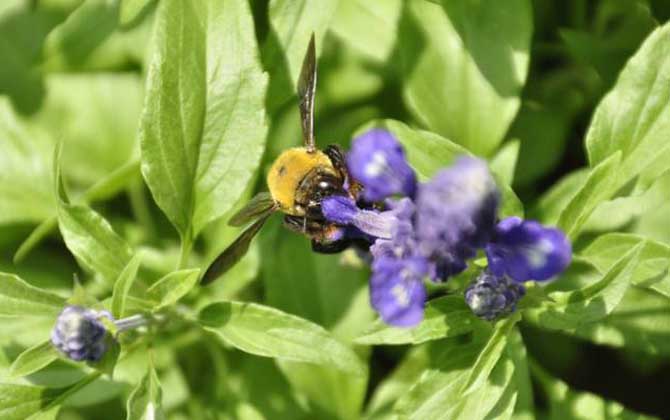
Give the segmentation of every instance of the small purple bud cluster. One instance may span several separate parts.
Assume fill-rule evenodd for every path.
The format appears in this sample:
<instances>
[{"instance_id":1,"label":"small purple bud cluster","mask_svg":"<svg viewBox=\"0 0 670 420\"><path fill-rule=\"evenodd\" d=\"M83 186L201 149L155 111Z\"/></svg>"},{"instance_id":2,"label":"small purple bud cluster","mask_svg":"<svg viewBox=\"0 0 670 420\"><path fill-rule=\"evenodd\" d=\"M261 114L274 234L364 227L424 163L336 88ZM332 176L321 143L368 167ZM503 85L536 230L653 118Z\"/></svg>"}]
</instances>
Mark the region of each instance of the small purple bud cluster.
<instances>
[{"instance_id":1,"label":"small purple bud cluster","mask_svg":"<svg viewBox=\"0 0 670 420\"><path fill-rule=\"evenodd\" d=\"M108 311L97 311L74 305L67 305L59 315L51 334L51 343L67 357L76 361L90 361L94 362L100 360L106 351L105 337L107 333L107 329L99 319L103 317L114 320Z\"/></svg>"},{"instance_id":2,"label":"small purple bud cluster","mask_svg":"<svg viewBox=\"0 0 670 420\"><path fill-rule=\"evenodd\" d=\"M510 314L515 311L517 302L525 293L525 289L522 284L515 282L506 276L497 276L486 270L481 272L471 284L466 288L465 295L466 302L476 316L489 321L492 321Z\"/></svg>"},{"instance_id":3,"label":"small purple bud cluster","mask_svg":"<svg viewBox=\"0 0 670 420\"><path fill-rule=\"evenodd\" d=\"M411 327L422 321L426 296L424 277L440 283L466 269L468 260L476 256L478 250L485 250L490 266L467 288L466 301L476 315L488 320L493 320L511 313L524 293L523 282L529 280L547 280L562 272L571 261L571 245L560 230L545 227L536 222L513 217L498 222L500 193L486 163L479 159L465 156L458 158L452 166L441 170L428 182L418 184L416 175L406 160L403 148L390 132L376 128L356 138L347 157L348 169L352 177L363 186L362 203L343 197L330 197L323 200L322 208L325 218L340 225L351 226L369 235L374 242L370 249L372 257L371 304L385 322L394 326ZM383 211L371 210L380 207Z\"/></svg>"}]
</instances>

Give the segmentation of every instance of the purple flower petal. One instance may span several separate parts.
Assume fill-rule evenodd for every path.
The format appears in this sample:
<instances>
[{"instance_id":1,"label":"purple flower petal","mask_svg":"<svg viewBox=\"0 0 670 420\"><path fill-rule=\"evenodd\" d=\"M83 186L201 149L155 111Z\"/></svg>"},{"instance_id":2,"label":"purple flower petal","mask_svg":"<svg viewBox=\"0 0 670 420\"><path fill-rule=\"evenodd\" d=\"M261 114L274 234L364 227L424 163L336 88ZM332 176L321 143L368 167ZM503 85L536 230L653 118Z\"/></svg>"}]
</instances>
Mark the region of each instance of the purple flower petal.
<instances>
[{"instance_id":1,"label":"purple flower petal","mask_svg":"<svg viewBox=\"0 0 670 420\"><path fill-rule=\"evenodd\" d=\"M396 194L400 194L413 197L416 189L416 175L407 162L401 145L390 132L382 129L373 129L356 138L355 138L346 159L348 168L353 177L364 186L363 199L372 202L379 201Z\"/></svg>"},{"instance_id":2,"label":"purple flower petal","mask_svg":"<svg viewBox=\"0 0 670 420\"><path fill-rule=\"evenodd\" d=\"M69 305L63 309L56 320L56 324L52 330L51 335L51 341L54 346L69 358L76 361L87 360L98 360L104 352L105 348L104 342L107 331L105 327L99 320L100 317L112 318L110 313L106 311L97 311L74 305Z\"/></svg>"},{"instance_id":3,"label":"purple flower petal","mask_svg":"<svg viewBox=\"0 0 670 420\"><path fill-rule=\"evenodd\" d=\"M416 234L421 253L435 263L434 279L443 280L462 271L467 267L465 261L476 254L476 250L485 246L492 234L494 228L499 201L499 192L485 162L479 159L468 157L461 157L451 167L441 170L428 182L420 186L417 196Z\"/></svg>"},{"instance_id":4,"label":"purple flower petal","mask_svg":"<svg viewBox=\"0 0 670 420\"><path fill-rule=\"evenodd\" d=\"M426 261L420 258L396 259L383 257L375 260L373 264L373 273L370 284L370 292L371 304L387 324L399 327L411 327L417 325L423 318L426 293L422 279L426 274L428 269Z\"/></svg>"},{"instance_id":5,"label":"purple flower petal","mask_svg":"<svg viewBox=\"0 0 670 420\"><path fill-rule=\"evenodd\" d=\"M535 221L525 221L517 217L511 217L502 221L496 226L494 239L486 248L490 271L499 276L506 275L519 282L530 280L540 281L549 279L561 273L570 264L572 251L570 243L566 236L558 229L545 227Z\"/></svg>"},{"instance_id":6,"label":"purple flower petal","mask_svg":"<svg viewBox=\"0 0 670 420\"><path fill-rule=\"evenodd\" d=\"M330 196L322 200L321 205L323 215L328 220L338 224L354 226L366 234L379 238L390 238L392 229L397 220L391 212L379 212L372 210L359 209L351 198L343 196Z\"/></svg>"}]
</instances>

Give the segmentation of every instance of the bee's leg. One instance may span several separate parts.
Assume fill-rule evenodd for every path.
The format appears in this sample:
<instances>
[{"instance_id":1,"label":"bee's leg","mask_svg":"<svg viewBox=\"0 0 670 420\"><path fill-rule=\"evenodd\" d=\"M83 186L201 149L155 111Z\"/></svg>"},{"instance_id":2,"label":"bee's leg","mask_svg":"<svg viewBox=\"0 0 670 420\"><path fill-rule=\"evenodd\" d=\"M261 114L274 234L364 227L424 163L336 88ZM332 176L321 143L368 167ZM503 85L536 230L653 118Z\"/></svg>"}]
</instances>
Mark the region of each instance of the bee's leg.
<instances>
[{"instance_id":1,"label":"bee's leg","mask_svg":"<svg viewBox=\"0 0 670 420\"><path fill-rule=\"evenodd\" d=\"M305 234L306 230L306 217L292 216L286 215L283 220L283 225L290 230L297 233L301 234Z\"/></svg>"},{"instance_id":2,"label":"bee's leg","mask_svg":"<svg viewBox=\"0 0 670 420\"><path fill-rule=\"evenodd\" d=\"M345 189L354 200L357 200L361 190L362 190L362 186L350 177L349 172L347 168L344 154L341 148L337 145L329 145L324 149L324 153L329 157L334 167L338 172L340 176L344 181L343 184Z\"/></svg>"},{"instance_id":3,"label":"bee's leg","mask_svg":"<svg viewBox=\"0 0 670 420\"><path fill-rule=\"evenodd\" d=\"M337 145L331 144L324 149L324 153L328 156L336 170L339 172L342 177L346 179L348 176L348 172L345 159L344 154L341 148Z\"/></svg>"},{"instance_id":4,"label":"bee's leg","mask_svg":"<svg viewBox=\"0 0 670 420\"><path fill-rule=\"evenodd\" d=\"M331 242L323 243L313 239L311 242L313 252L316 252L326 254L332 254L341 252L348 248L351 244L351 241L348 239L343 239Z\"/></svg>"}]
</instances>

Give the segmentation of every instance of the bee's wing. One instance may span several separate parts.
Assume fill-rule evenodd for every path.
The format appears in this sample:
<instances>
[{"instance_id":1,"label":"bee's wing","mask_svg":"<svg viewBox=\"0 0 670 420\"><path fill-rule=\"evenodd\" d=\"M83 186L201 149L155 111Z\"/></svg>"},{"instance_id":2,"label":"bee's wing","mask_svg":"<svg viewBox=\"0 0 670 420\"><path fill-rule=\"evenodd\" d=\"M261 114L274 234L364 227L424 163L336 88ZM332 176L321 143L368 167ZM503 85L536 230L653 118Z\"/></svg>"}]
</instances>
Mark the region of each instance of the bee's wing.
<instances>
[{"instance_id":1,"label":"bee's wing","mask_svg":"<svg viewBox=\"0 0 670 420\"><path fill-rule=\"evenodd\" d=\"M272 212L267 212L260 218L240 234L240 236L232 243L218 256L217 256L209 266L201 279L201 284L205 285L211 283L225 273L247 253L250 243Z\"/></svg>"},{"instance_id":2,"label":"bee's wing","mask_svg":"<svg viewBox=\"0 0 670 420\"><path fill-rule=\"evenodd\" d=\"M302 130L305 147L310 151L315 150L314 129L314 101L317 79L316 56L314 34L312 34L303 62L301 71L297 85L297 92L298 96Z\"/></svg>"},{"instance_id":3,"label":"bee's wing","mask_svg":"<svg viewBox=\"0 0 670 420\"><path fill-rule=\"evenodd\" d=\"M240 210L232 216L228 223L229 225L238 227L246 224L253 220L255 220L266 216L276 210L276 205L271 195L267 192L261 192L255 196Z\"/></svg>"}]
</instances>

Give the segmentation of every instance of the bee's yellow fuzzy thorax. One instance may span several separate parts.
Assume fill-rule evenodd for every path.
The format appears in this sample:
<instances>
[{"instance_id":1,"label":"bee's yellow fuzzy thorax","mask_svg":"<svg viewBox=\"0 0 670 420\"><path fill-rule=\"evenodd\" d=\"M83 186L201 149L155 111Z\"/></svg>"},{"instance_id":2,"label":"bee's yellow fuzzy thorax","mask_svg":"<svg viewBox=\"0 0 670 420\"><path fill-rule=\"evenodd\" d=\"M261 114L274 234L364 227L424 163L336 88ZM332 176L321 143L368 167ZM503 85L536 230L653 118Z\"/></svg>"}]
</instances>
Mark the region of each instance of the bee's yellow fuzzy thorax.
<instances>
[{"instance_id":1,"label":"bee's yellow fuzzy thorax","mask_svg":"<svg viewBox=\"0 0 670 420\"><path fill-rule=\"evenodd\" d=\"M307 174L314 168L320 166L324 166L332 168L332 163L326 154L318 150L310 153L303 147L298 147L285 150L274 162L267 177L267 184L270 192L273 198L279 205L282 212L292 215L302 215L297 213L294 208L295 202L295 195L300 183Z\"/></svg>"}]
</instances>

